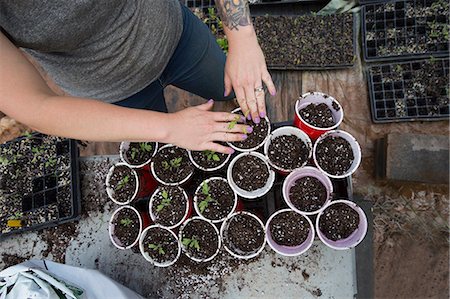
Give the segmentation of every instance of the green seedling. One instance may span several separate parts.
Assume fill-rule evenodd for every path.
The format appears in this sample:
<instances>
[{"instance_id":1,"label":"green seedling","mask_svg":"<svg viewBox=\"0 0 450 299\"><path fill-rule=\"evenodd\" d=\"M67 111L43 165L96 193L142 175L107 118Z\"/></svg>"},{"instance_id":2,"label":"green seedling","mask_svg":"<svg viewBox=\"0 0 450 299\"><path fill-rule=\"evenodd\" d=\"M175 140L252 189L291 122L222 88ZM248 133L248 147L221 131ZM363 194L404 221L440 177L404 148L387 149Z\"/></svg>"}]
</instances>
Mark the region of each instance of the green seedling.
<instances>
[{"instance_id":1,"label":"green seedling","mask_svg":"<svg viewBox=\"0 0 450 299\"><path fill-rule=\"evenodd\" d=\"M166 207L171 205L171 199L167 191L163 190L161 194L162 194L163 199L159 205L157 207L157 212L159 212L161 211Z\"/></svg>"},{"instance_id":2,"label":"green seedling","mask_svg":"<svg viewBox=\"0 0 450 299\"><path fill-rule=\"evenodd\" d=\"M26 130L23 134L24 137L31 138L33 136L31 132L27 131Z\"/></svg>"},{"instance_id":3,"label":"green seedling","mask_svg":"<svg viewBox=\"0 0 450 299\"><path fill-rule=\"evenodd\" d=\"M140 150L144 152L152 152L152 148L153 149L151 144L147 142L142 142L140 143L139 144Z\"/></svg>"},{"instance_id":4,"label":"green seedling","mask_svg":"<svg viewBox=\"0 0 450 299\"><path fill-rule=\"evenodd\" d=\"M131 158L134 159L135 159L135 158L139 153L139 149L135 148L131 148Z\"/></svg>"},{"instance_id":5,"label":"green seedling","mask_svg":"<svg viewBox=\"0 0 450 299\"><path fill-rule=\"evenodd\" d=\"M148 245L149 249L151 249L157 251L158 251L159 254L164 255L165 253L165 252L160 244L150 244Z\"/></svg>"},{"instance_id":6,"label":"green seedling","mask_svg":"<svg viewBox=\"0 0 450 299\"><path fill-rule=\"evenodd\" d=\"M58 160L54 158L50 158L45 162L45 166L46 168L53 167L56 165L57 161Z\"/></svg>"},{"instance_id":7,"label":"green seedling","mask_svg":"<svg viewBox=\"0 0 450 299\"><path fill-rule=\"evenodd\" d=\"M235 127L238 122L240 118L240 116L236 116L228 125L228 129L231 130Z\"/></svg>"},{"instance_id":8,"label":"green seedling","mask_svg":"<svg viewBox=\"0 0 450 299\"><path fill-rule=\"evenodd\" d=\"M402 66L398 64L395 66L395 72L401 74L403 70Z\"/></svg>"},{"instance_id":9,"label":"green seedling","mask_svg":"<svg viewBox=\"0 0 450 299\"><path fill-rule=\"evenodd\" d=\"M0 156L0 164L1 166L5 166L9 165L10 162L9 159L3 156Z\"/></svg>"},{"instance_id":10,"label":"green seedling","mask_svg":"<svg viewBox=\"0 0 450 299\"><path fill-rule=\"evenodd\" d=\"M220 159L218 155L217 155L215 151L207 150L206 150L202 153L204 153L207 159L207 161L212 161L210 160L216 161L220 161Z\"/></svg>"},{"instance_id":11,"label":"green seedling","mask_svg":"<svg viewBox=\"0 0 450 299\"><path fill-rule=\"evenodd\" d=\"M213 199L210 193L210 188L205 180L202 185L202 192L205 196L206 194L206 198L198 203L198 207L199 207L201 213L203 213L210 203L213 202L218 203L217 200Z\"/></svg>"},{"instance_id":12,"label":"green seedling","mask_svg":"<svg viewBox=\"0 0 450 299\"><path fill-rule=\"evenodd\" d=\"M131 176L127 175L125 177L121 179L117 185L114 190L117 191L121 189L127 184L129 183L130 177Z\"/></svg>"},{"instance_id":13,"label":"green seedling","mask_svg":"<svg viewBox=\"0 0 450 299\"><path fill-rule=\"evenodd\" d=\"M181 167L182 157L178 157L178 158L171 159L169 162L165 161L162 162L163 169L167 171L168 170L172 171L173 169Z\"/></svg>"},{"instance_id":14,"label":"green seedling","mask_svg":"<svg viewBox=\"0 0 450 299\"><path fill-rule=\"evenodd\" d=\"M23 215L23 213L21 212L15 212L14 215L10 216L9 219L10 220L18 220L22 219Z\"/></svg>"},{"instance_id":15,"label":"green seedling","mask_svg":"<svg viewBox=\"0 0 450 299\"><path fill-rule=\"evenodd\" d=\"M129 227L133 222L132 220L128 218L125 218L120 220L120 224L124 226Z\"/></svg>"},{"instance_id":16,"label":"green seedling","mask_svg":"<svg viewBox=\"0 0 450 299\"><path fill-rule=\"evenodd\" d=\"M195 236L191 237L193 238L183 238L182 243L183 245L187 247L194 248L198 251L200 250L200 247L199 242Z\"/></svg>"},{"instance_id":17,"label":"green seedling","mask_svg":"<svg viewBox=\"0 0 450 299\"><path fill-rule=\"evenodd\" d=\"M210 16L202 21L206 24L210 23L210 29L213 35L217 36L219 34L224 32L223 24L219 17L218 17L216 13L216 9L213 7L209 8L208 9L208 16ZM222 38L216 38L216 41L226 55L228 52L228 40L226 36L226 35ZM214 24L217 23L217 26Z\"/></svg>"}]
</instances>

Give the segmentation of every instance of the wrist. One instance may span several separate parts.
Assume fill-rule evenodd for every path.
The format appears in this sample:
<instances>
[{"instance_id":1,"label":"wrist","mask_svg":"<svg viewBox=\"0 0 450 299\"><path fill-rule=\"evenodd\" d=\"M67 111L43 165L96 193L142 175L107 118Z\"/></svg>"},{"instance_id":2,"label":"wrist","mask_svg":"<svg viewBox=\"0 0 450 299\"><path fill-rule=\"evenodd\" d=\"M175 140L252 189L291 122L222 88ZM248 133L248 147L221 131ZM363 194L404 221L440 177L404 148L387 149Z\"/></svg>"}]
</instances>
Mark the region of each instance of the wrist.
<instances>
[{"instance_id":1,"label":"wrist","mask_svg":"<svg viewBox=\"0 0 450 299\"><path fill-rule=\"evenodd\" d=\"M239 44L257 41L257 39L256 34L252 25L248 26L239 26L237 29L239 30L226 30L226 33L229 44L231 46L235 44Z\"/></svg>"}]
</instances>

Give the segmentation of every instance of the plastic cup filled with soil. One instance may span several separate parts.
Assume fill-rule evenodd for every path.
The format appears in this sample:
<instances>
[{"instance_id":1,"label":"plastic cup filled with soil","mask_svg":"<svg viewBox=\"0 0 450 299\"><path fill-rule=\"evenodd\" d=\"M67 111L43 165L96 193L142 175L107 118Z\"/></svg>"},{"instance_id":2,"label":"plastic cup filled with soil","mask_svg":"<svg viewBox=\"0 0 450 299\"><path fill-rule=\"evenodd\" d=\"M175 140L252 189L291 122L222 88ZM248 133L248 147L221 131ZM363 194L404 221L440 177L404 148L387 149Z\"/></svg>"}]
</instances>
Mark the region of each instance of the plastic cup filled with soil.
<instances>
[{"instance_id":1,"label":"plastic cup filled with soil","mask_svg":"<svg viewBox=\"0 0 450 299\"><path fill-rule=\"evenodd\" d=\"M311 246L314 240L315 234L314 229L314 225L308 217L290 209L284 209L276 212L269 218L266 224L266 234L267 242L274 251L285 256L297 256L306 252Z\"/></svg>"},{"instance_id":2,"label":"plastic cup filled with soil","mask_svg":"<svg viewBox=\"0 0 450 299\"><path fill-rule=\"evenodd\" d=\"M109 235L112 243L116 247L123 250L131 248L137 244L142 231L143 226L142 219L138 211L134 207L130 206L123 206L116 209L110 219L109 226Z\"/></svg>"},{"instance_id":3,"label":"plastic cup filled with soil","mask_svg":"<svg viewBox=\"0 0 450 299\"><path fill-rule=\"evenodd\" d=\"M179 237L183 251L191 260L198 262L206 262L212 260L219 252L221 245L221 241L217 227L211 222L203 219L197 216L195 216L187 220L181 227L179 231Z\"/></svg>"},{"instance_id":4,"label":"plastic cup filled with soil","mask_svg":"<svg viewBox=\"0 0 450 299\"><path fill-rule=\"evenodd\" d=\"M162 186L157 188L150 198L149 205L149 212L151 220L155 223L166 227L170 229L173 229L181 225L183 221L188 218L192 211L191 203L185 190L177 186Z\"/></svg>"},{"instance_id":5,"label":"plastic cup filled with soil","mask_svg":"<svg viewBox=\"0 0 450 299\"><path fill-rule=\"evenodd\" d=\"M354 173L359 166L361 161L361 150L359 145L355 138L347 132L340 130L333 131L330 131L320 137L316 142L313 149L313 156L314 162L320 171L333 178L344 178Z\"/></svg>"},{"instance_id":6,"label":"plastic cup filled with soil","mask_svg":"<svg viewBox=\"0 0 450 299\"><path fill-rule=\"evenodd\" d=\"M203 151L188 151L190 160L195 167L203 171L210 172L219 170L224 167L229 160L231 156L230 154L225 154L209 150Z\"/></svg>"},{"instance_id":7,"label":"plastic cup filled with soil","mask_svg":"<svg viewBox=\"0 0 450 299\"><path fill-rule=\"evenodd\" d=\"M363 210L353 202L346 200L337 200L330 203L316 218L316 228L317 234L322 242L329 247L338 250L344 250L352 248L358 245L364 238L367 232L367 219Z\"/></svg>"},{"instance_id":8,"label":"plastic cup filled with soil","mask_svg":"<svg viewBox=\"0 0 450 299\"><path fill-rule=\"evenodd\" d=\"M227 171L227 179L232 189L239 195L248 199L254 199L265 195L271 188L275 179L275 173L270 167L265 156L257 152L250 152L248 153L242 153L238 155L231 161Z\"/></svg>"},{"instance_id":9,"label":"plastic cup filled with soil","mask_svg":"<svg viewBox=\"0 0 450 299\"><path fill-rule=\"evenodd\" d=\"M247 138L245 140L233 142L229 142L228 145L234 149L241 152L249 152L254 151L263 146L269 137L270 131L271 129L270 122L267 116L263 118L260 118L260 123L255 123L254 120L249 119L248 114L244 123L252 128L252 132L244 132L242 133L247 134ZM240 108L238 108L230 112L239 115L243 115L243 114ZM229 122L229 128L231 128L235 122Z\"/></svg>"},{"instance_id":10,"label":"plastic cup filled with soil","mask_svg":"<svg viewBox=\"0 0 450 299\"><path fill-rule=\"evenodd\" d=\"M335 129L342 123L343 117L343 109L337 100L330 96L321 92L309 92L302 95L297 101L295 105L295 110L294 125L304 131L312 140L316 140L320 136L326 132Z\"/></svg>"},{"instance_id":11,"label":"plastic cup filled with soil","mask_svg":"<svg viewBox=\"0 0 450 299\"><path fill-rule=\"evenodd\" d=\"M119 153L122 161L132 168L141 168L149 164L152 158L156 153L158 149L158 142L124 142L126 141L122 142L121 141Z\"/></svg>"},{"instance_id":12,"label":"plastic cup filled with soil","mask_svg":"<svg viewBox=\"0 0 450 299\"><path fill-rule=\"evenodd\" d=\"M308 135L296 127L288 126L277 128L272 132L264 147L264 152L270 165L281 174L287 174L293 171L294 169L304 167L312 155L312 143Z\"/></svg>"},{"instance_id":13,"label":"plastic cup filled with soil","mask_svg":"<svg viewBox=\"0 0 450 299\"><path fill-rule=\"evenodd\" d=\"M229 215L235 211L237 204L237 195L230 186L225 178L217 177L212 177L202 182L196 189L194 197L194 207L196 212L200 217L213 222L214 223L218 223L224 221Z\"/></svg>"},{"instance_id":14,"label":"plastic cup filled with soil","mask_svg":"<svg viewBox=\"0 0 450 299\"><path fill-rule=\"evenodd\" d=\"M283 183L282 191L284 200L289 207L300 214L307 215L313 215L319 213L331 199L331 195L333 192L333 186L331 180L324 174L315 167L307 166L295 170L287 176Z\"/></svg>"},{"instance_id":15,"label":"plastic cup filled with soil","mask_svg":"<svg viewBox=\"0 0 450 299\"><path fill-rule=\"evenodd\" d=\"M110 199L117 204L122 205L126 205L130 203L135 199L139 189L139 180L136 171L128 166L124 163L117 163L110 168L106 178L106 187L107 193Z\"/></svg>"},{"instance_id":16,"label":"plastic cup filled with soil","mask_svg":"<svg viewBox=\"0 0 450 299\"><path fill-rule=\"evenodd\" d=\"M161 147L153 158L150 165L152 174L158 182L164 185L174 186L184 184L190 179L194 172L194 167L189 158L188 151L185 149L180 148L174 145L168 144Z\"/></svg>"},{"instance_id":17,"label":"plastic cup filled with soil","mask_svg":"<svg viewBox=\"0 0 450 299\"><path fill-rule=\"evenodd\" d=\"M151 225L143 231L139 240L139 248L141 253L147 261L158 267L167 267L173 265L177 261L181 254L181 247L177 235L169 229L160 225Z\"/></svg>"},{"instance_id":18,"label":"plastic cup filled with soil","mask_svg":"<svg viewBox=\"0 0 450 299\"><path fill-rule=\"evenodd\" d=\"M225 249L233 256L240 259L250 259L259 255L264 248L266 241L266 236L264 224L258 217L251 213L243 211L232 214L224 221L221 227L221 238Z\"/></svg>"}]
</instances>

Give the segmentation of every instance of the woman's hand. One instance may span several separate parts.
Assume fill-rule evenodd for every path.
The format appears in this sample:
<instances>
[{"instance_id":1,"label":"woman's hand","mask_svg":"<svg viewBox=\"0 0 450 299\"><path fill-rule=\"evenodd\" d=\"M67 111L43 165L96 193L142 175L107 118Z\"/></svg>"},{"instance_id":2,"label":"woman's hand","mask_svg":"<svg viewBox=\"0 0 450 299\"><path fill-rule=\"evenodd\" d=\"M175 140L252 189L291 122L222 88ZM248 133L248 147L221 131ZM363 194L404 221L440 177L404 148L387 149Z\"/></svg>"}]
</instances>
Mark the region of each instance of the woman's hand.
<instances>
[{"instance_id":1,"label":"woman's hand","mask_svg":"<svg viewBox=\"0 0 450 299\"><path fill-rule=\"evenodd\" d=\"M210 111L213 106L213 99L206 103L198 106L191 107L175 113L169 114L170 122L169 134L167 138L167 143L171 143L184 148L192 150L211 150L222 153L229 154L235 151L230 148L217 143L215 141L226 141L231 142L245 140L248 133L252 132L252 127L241 124L244 120L242 115L235 114L224 112L214 112Z\"/></svg>"}]
</instances>

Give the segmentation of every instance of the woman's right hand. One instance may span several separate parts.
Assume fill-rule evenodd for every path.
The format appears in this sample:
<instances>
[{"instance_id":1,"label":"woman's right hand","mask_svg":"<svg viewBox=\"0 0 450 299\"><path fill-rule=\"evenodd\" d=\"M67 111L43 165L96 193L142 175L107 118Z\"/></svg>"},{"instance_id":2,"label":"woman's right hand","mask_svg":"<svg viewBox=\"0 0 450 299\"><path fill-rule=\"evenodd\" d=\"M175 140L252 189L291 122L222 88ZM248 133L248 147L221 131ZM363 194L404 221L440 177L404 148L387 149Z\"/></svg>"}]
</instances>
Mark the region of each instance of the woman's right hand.
<instances>
[{"instance_id":1,"label":"woman's right hand","mask_svg":"<svg viewBox=\"0 0 450 299\"><path fill-rule=\"evenodd\" d=\"M190 107L175 113L169 114L170 120L170 124L169 133L167 137L167 142L191 150L210 150L226 154L234 153L233 149L217 143L219 141L226 142L241 141L247 139L247 133L251 133L253 128L247 125L242 124L244 117L239 114L235 114L224 112L215 112L209 111L213 108L214 100L210 100L206 103L201 105Z\"/></svg>"}]
</instances>

